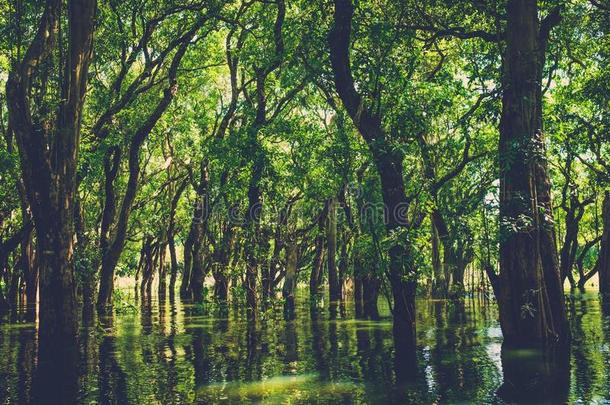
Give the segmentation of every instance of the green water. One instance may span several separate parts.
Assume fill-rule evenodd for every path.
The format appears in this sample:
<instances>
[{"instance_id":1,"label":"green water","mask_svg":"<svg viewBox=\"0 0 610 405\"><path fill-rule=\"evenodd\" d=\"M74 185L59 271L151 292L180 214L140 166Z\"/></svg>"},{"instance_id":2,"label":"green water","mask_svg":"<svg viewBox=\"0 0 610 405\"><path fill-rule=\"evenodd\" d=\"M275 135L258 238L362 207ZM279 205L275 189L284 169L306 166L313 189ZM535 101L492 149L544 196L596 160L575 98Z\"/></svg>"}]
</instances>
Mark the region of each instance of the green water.
<instances>
[{"instance_id":1,"label":"green water","mask_svg":"<svg viewBox=\"0 0 610 405\"><path fill-rule=\"evenodd\" d=\"M312 314L308 305L298 307L296 321L284 322L281 307L267 311L257 325L250 324L242 311L230 307L227 313L213 307L204 308L178 303L154 304L150 307L118 314L98 328L82 331L83 360L79 367L80 394L75 403L159 404L210 403L268 403L272 404L313 403L341 404L346 403L504 403L496 392L507 378L511 380L508 388L512 393L545 392L546 401L526 396L518 401L558 403L610 403L610 316L604 315L596 295L589 294L570 297L568 303L574 340L566 367L542 366L536 354L525 351L502 352L502 341L495 305L478 300L466 300L461 304L439 301L418 301L418 364L414 379L398 383L394 372L392 326L388 313L379 321L355 320L349 305L341 319L330 320L326 309ZM35 366L36 335L34 324L21 323L17 313L11 321L0 324L0 403L28 403L31 397ZM553 381L544 380L549 373Z\"/></svg>"}]
</instances>

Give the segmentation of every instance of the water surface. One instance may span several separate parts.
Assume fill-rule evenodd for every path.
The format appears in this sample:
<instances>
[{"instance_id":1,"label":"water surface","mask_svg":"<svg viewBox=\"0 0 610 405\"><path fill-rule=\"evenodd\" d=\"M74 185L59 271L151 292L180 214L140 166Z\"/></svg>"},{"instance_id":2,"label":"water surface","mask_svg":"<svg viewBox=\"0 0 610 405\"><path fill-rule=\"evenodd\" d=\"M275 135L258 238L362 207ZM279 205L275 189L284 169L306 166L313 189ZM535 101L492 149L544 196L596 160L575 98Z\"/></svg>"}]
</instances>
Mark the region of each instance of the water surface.
<instances>
[{"instance_id":1,"label":"water surface","mask_svg":"<svg viewBox=\"0 0 610 405\"><path fill-rule=\"evenodd\" d=\"M519 402L546 403L610 403L610 316L604 315L596 294L570 296L568 303L573 333L573 345L565 366L543 365L536 353L525 351L502 352L502 340L495 304L479 299L461 302L418 301L418 368L412 381L397 381L394 373L392 326L387 308L382 308L383 317L380 321L356 320L348 304L343 317L330 319L326 310L311 311L308 305L299 305L295 321L284 321L281 308L270 308L256 325L247 322L244 312L235 307L224 309L211 305L200 306L166 302L121 312L98 327L82 330L83 360L79 367L79 397L76 402L84 404L107 403L130 404L241 403L299 404L304 403L497 403L505 403L496 393L502 385ZM22 322L16 313L11 320L0 324L0 403L28 403L31 398L36 359L36 341L35 324Z\"/></svg>"}]
</instances>

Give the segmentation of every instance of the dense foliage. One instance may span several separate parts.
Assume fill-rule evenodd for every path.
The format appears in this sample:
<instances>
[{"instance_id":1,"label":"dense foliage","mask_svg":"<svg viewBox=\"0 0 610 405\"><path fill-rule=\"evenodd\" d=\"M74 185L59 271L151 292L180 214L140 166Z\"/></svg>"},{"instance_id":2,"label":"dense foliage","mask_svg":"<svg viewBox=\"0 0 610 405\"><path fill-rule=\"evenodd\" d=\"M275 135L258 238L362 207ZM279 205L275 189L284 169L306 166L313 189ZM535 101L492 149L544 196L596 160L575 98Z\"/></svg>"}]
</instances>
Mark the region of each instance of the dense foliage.
<instances>
[{"instance_id":1,"label":"dense foliage","mask_svg":"<svg viewBox=\"0 0 610 405\"><path fill-rule=\"evenodd\" d=\"M354 298L359 316L376 318L378 296L393 302L395 318L413 321L410 307L396 302L419 295L458 299L468 294L524 296L537 289L505 290L514 268L542 251L541 271L547 272L546 257L557 257L559 278L573 288L610 284L610 6L598 0L558 1L357 1L176 1L106 0L73 2L4 0L0 2L0 74L3 84L0 94L0 305L5 311L24 301L35 303L39 277L41 297L76 290L75 304L50 300L63 308L76 305L85 322L121 306L117 278L143 298L178 296L211 305L232 299L242 302L254 319L274 302L283 302L287 318L293 316L296 285L308 285L314 307L327 284L333 313L336 301ZM534 46L538 68L535 79L513 80L527 62L510 59L519 54L519 30L510 24L522 6L534 9ZM529 167L537 205L529 214L515 205L520 162ZM541 141L530 151L522 142L511 102L529 106L536 126L525 141ZM517 233L555 246L529 254L513 237ZM74 9L95 8L90 52L85 17L76 17ZM522 318L545 312L527 300L517 307ZM66 284L59 288L46 278L47 268L57 269ZM505 335L514 325L507 323L509 302L500 308ZM58 243L50 234L60 229L65 233ZM516 265L507 258L507 246L513 248ZM68 56L81 49L79 62Z\"/></svg>"}]
</instances>

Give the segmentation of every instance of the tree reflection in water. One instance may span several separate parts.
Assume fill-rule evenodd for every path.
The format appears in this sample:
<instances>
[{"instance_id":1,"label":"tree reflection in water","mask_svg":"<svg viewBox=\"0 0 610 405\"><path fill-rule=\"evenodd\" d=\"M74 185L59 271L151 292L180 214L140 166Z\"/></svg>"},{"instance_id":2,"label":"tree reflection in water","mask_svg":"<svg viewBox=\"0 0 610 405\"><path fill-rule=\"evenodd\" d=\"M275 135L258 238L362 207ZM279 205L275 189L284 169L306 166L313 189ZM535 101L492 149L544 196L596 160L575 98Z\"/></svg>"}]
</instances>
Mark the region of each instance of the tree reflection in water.
<instances>
[{"instance_id":1,"label":"tree reflection in water","mask_svg":"<svg viewBox=\"0 0 610 405\"><path fill-rule=\"evenodd\" d=\"M282 307L272 308L255 321L249 321L244 311L232 306L196 305L167 301L161 304L145 300L140 308L100 320L99 327L82 330L80 363L62 363L63 370L72 369L77 377L78 393L71 399L73 403L151 404L272 402L365 403L449 403L458 402L481 403L526 402L539 403L592 402L610 398L610 359L607 342L610 337L609 318L596 295L578 294L568 300L573 339L572 346L567 355L503 348L495 305L485 301L421 301L418 306L417 325L417 348L409 364L400 363L400 350L395 349L389 310L383 310L379 321L355 319L352 308L346 307L346 315L331 320L327 310L310 310L309 304L296 307L296 320L285 321ZM37 369L35 324L25 322L27 313L0 327L0 398L2 403L32 403L43 368ZM54 379L49 377L41 387L48 387ZM304 296L296 302L308 302Z\"/></svg>"}]
</instances>

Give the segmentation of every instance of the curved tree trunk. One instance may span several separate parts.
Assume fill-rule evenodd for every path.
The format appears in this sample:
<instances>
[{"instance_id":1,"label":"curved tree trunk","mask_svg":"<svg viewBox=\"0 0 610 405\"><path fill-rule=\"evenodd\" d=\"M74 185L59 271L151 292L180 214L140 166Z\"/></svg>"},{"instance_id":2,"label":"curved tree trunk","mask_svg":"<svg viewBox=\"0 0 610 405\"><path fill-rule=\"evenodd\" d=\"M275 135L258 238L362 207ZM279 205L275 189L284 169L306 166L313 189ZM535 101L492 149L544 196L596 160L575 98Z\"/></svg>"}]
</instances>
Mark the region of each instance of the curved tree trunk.
<instances>
[{"instance_id":1,"label":"curved tree trunk","mask_svg":"<svg viewBox=\"0 0 610 405\"><path fill-rule=\"evenodd\" d=\"M100 281L100 291L97 304L98 313L106 313L112 306L112 298L114 273L124 247L127 236L127 228L140 180L140 150L153 128L172 102L177 90L177 72L181 61L188 48L190 39L195 35L199 27L197 23L184 38L173 57L168 73L168 85L164 90L163 95L156 105L154 109L137 130L130 141L128 166L129 172L127 185L111 240L108 242L108 246L102 253L102 265Z\"/></svg>"},{"instance_id":2,"label":"curved tree trunk","mask_svg":"<svg viewBox=\"0 0 610 405\"><path fill-rule=\"evenodd\" d=\"M409 205L405 194L402 155L388 144L385 133L381 125L381 118L370 111L355 88L351 70L349 54L351 35L351 26L354 9L351 0L335 0L334 24L328 37L331 63L333 69L335 86L344 106L356 127L367 143L372 154L380 177L383 199L388 215L385 228L390 233L403 229L407 224L406 214ZM411 256L411 248L408 241L396 241L389 249L389 276L394 303L393 312L393 330L395 345L395 359L397 375L401 380L415 371L415 311L416 269Z\"/></svg>"}]
</instances>

